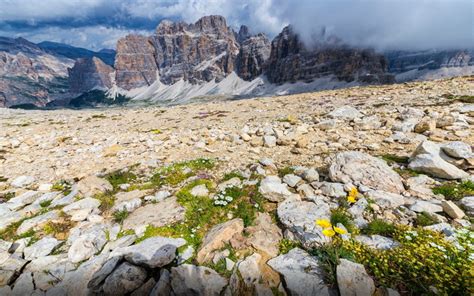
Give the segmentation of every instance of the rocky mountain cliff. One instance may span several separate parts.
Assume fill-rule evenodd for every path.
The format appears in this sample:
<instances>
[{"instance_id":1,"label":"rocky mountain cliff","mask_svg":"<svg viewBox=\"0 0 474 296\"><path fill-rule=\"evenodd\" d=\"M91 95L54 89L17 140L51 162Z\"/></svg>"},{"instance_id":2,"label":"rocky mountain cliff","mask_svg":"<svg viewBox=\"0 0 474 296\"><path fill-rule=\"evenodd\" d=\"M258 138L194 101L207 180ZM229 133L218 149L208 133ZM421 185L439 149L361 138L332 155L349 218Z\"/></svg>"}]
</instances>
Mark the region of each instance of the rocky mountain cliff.
<instances>
[{"instance_id":1,"label":"rocky mountain cliff","mask_svg":"<svg viewBox=\"0 0 474 296\"><path fill-rule=\"evenodd\" d=\"M67 91L67 68L73 65L73 61L67 58L55 56L47 53L35 44L21 38L14 39L10 38L0 37L0 107L21 106L44 106L50 101L64 95Z\"/></svg>"},{"instance_id":2,"label":"rocky mountain cliff","mask_svg":"<svg viewBox=\"0 0 474 296\"><path fill-rule=\"evenodd\" d=\"M99 58L94 57L92 58L82 58L77 60L73 68L68 68L70 93L75 94L81 94L95 89L102 90L107 90L111 88L114 71L114 69L106 64Z\"/></svg>"},{"instance_id":3,"label":"rocky mountain cliff","mask_svg":"<svg viewBox=\"0 0 474 296\"><path fill-rule=\"evenodd\" d=\"M383 55L377 54L372 50L366 49L357 49L338 44L323 43L310 47L305 46L291 27L287 26L272 42L271 55L268 61L268 66L265 72L270 82L277 83L292 82L300 80L308 81L326 76L334 75L340 80L350 82L356 80L372 83L388 83L393 82L393 78L386 74L387 67L387 63Z\"/></svg>"}]
</instances>

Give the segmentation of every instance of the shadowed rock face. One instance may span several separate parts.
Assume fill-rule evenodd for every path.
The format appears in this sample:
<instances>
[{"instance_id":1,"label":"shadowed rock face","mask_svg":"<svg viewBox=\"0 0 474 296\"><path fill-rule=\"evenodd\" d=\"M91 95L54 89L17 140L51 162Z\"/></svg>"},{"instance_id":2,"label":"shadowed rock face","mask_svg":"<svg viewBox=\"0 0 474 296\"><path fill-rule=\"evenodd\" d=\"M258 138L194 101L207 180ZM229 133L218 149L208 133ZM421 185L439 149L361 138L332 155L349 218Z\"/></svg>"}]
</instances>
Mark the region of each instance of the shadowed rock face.
<instances>
[{"instance_id":1,"label":"shadowed rock face","mask_svg":"<svg viewBox=\"0 0 474 296\"><path fill-rule=\"evenodd\" d=\"M304 80L308 81L325 76L334 75L340 80L349 81L359 80L365 82L390 82L391 78L384 74L387 68L387 64L385 58L371 50L365 49L355 49L340 44L335 40L327 40L313 47L309 48L302 43L297 34L293 32L292 28L288 26L272 41L271 52L265 73L271 82L276 83L292 82L299 80Z\"/></svg>"},{"instance_id":2,"label":"shadowed rock face","mask_svg":"<svg viewBox=\"0 0 474 296\"><path fill-rule=\"evenodd\" d=\"M113 68L107 65L101 60L98 58L95 57L91 58L82 58L77 60L73 68L68 68L70 91L72 93L83 93L95 89L105 90L111 88L112 86L111 76L114 70Z\"/></svg>"},{"instance_id":3,"label":"shadowed rock face","mask_svg":"<svg viewBox=\"0 0 474 296\"><path fill-rule=\"evenodd\" d=\"M242 40L239 54L237 58L237 72L240 77L245 80L251 80L257 77L262 74L265 62L267 61L270 56L270 51L271 47L270 42L267 37L263 34L259 34L255 36L247 36L246 39ZM239 36L242 37L242 36L239 32Z\"/></svg>"},{"instance_id":4,"label":"shadowed rock face","mask_svg":"<svg viewBox=\"0 0 474 296\"><path fill-rule=\"evenodd\" d=\"M43 51L36 45L22 38L13 39L11 38L0 37L0 107L8 107L18 105L30 105L43 106L50 101L64 93L67 88L67 67L72 65L72 60L64 58L53 56Z\"/></svg>"}]
</instances>

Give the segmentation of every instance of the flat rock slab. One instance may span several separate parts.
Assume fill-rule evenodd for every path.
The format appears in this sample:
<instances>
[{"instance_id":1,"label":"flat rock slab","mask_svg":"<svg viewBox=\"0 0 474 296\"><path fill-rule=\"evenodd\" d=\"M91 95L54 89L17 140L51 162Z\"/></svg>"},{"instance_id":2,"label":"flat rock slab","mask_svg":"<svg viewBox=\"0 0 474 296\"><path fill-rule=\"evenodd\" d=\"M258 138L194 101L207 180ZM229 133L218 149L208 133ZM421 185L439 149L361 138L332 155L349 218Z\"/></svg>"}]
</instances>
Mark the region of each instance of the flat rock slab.
<instances>
[{"instance_id":1,"label":"flat rock slab","mask_svg":"<svg viewBox=\"0 0 474 296\"><path fill-rule=\"evenodd\" d=\"M332 181L344 183L351 183L357 186L359 185L363 185L373 189L397 193L401 193L404 189L401 177L394 171L382 160L361 152L350 151L337 154L329 169L329 176Z\"/></svg>"},{"instance_id":2,"label":"flat rock slab","mask_svg":"<svg viewBox=\"0 0 474 296\"><path fill-rule=\"evenodd\" d=\"M203 266L196 266L188 264L184 264L177 267L173 267L171 270L171 286L175 295L179 296L196 295L216 296L221 295L222 291L227 284L227 280L211 269Z\"/></svg>"},{"instance_id":3,"label":"flat rock slab","mask_svg":"<svg viewBox=\"0 0 474 296\"><path fill-rule=\"evenodd\" d=\"M185 215L185 208L180 205L177 201L176 197L172 197L155 204L149 204L137 209L128 216L125 220L123 225L123 229L133 229L140 228L147 225L151 225L155 227L159 227L175 223L184 219Z\"/></svg>"}]
</instances>

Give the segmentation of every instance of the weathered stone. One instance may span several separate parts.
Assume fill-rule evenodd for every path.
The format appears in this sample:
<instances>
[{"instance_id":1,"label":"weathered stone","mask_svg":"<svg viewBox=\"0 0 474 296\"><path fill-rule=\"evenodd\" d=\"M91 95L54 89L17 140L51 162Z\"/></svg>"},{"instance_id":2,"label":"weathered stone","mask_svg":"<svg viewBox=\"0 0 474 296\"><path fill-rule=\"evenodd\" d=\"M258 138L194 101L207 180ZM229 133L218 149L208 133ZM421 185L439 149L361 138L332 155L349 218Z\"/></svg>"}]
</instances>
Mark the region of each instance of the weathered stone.
<instances>
[{"instance_id":1,"label":"weathered stone","mask_svg":"<svg viewBox=\"0 0 474 296\"><path fill-rule=\"evenodd\" d=\"M279 252L279 243L282 238L282 234L280 228L274 224L272 222L270 215L266 213L259 213L255 221L255 226L251 226L246 229L246 232L250 234L248 241L252 247L258 251L263 252L267 254L271 257L277 256Z\"/></svg>"},{"instance_id":2,"label":"weathered stone","mask_svg":"<svg viewBox=\"0 0 474 296\"><path fill-rule=\"evenodd\" d=\"M378 235L364 236L366 235L359 235L355 237L355 241L356 240L370 247L383 250L390 249L399 246L399 243L389 238Z\"/></svg>"},{"instance_id":3,"label":"weathered stone","mask_svg":"<svg viewBox=\"0 0 474 296\"><path fill-rule=\"evenodd\" d=\"M302 179L301 177L292 174L288 174L283 177L283 182L287 184L288 186L292 187L296 187L297 185Z\"/></svg>"},{"instance_id":4,"label":"weathered stone","mask_svg":"<svg viewBox=\"0 0 474 296\"><path fill-rule=\"evenodd\" d=\"M310 295L329 295L328 287L324 284L324 273L317 259L299 248L296 248L289 251L287 254L281 255L268 261L268 264L275 270L283 276L287 288L291 295L303 296Z\"/></svg>"},{"instance_id":5,"label":"weathered stone","mask_svg":"<svg viewBox=\"0 0 474 296\"><path fill-rule=\"evenodd\" d=\"M27 260L31 260L49 255L61 242L54 238L50 237L44 237L32 245L25 248L24 251L24 258Z\"/></svg>"},{"instance_id":6,"label":"weathered stone","mask_svg":"<svg viewBox=\"0 0 474 296\"><path fill-rule=\"evenodd\" d=\"M362 117L364 115L363 114L353 107L348 105L341 107L329 113L328 116L333 118L351 120Z\"/></svg>"},{"instance_id":7,"label":"weathered stone","mask_svg":"<svg viewBox=\"0 0 474 296\"><path fill-rule=\"evenodd\" d=\"M205 197L209 195L209 191L206 186L205 184L200 184L202 185L198 185L192 188L190 192L191 194L191 195L199 197Z\"/></svg>"},{"instance_id":8,"label":"weathered stone","mask_svg":"<svg viewBox=\"0 0 474 296\"><path fill-rule=\"evenodd\" d=\"M386 191L390 192L399 193L403 191L404 187L400 176L395 172L382 160L360 152L351 151L337 154L335 159L329 169L329 176L333 182L350 183L357 185L363 185L373 189Z\"/></svg>"},{"instance_id":9,"label":"weathered stone","mask_svg":"<svg viewBox=\"0 0 474 296\"><path fill-rule=\"evenodd\" d=\"M92 197L98 194L113 190L112 186L107 180L99 178L95 176L90 176L80 180L77 184L77 189L81 195L82 194L85 197Z\"/></svg>"},{"instance_id":10,"label":"weathered stone","mask_svg":"<svg viewBox=\"0 0 474 296\"><path fill-rule=\"evenodd\" d=\"M472 215L474 214L474 196L469 196L462 198L460 201L460 203L465 210Z\"/></svg>"},{"instance_id":11,"label":"weathered stone","mask_svg":"<svg viewBox=\"0 0 474 296\"><path fill-rule=\"evenodd\" d=\"M340 259L340 262L336 269L337 277L337 281L339 289L341 296L360 296L373 295L375 291L375 287L374 283L372 279L367 273L363 265L361 264L354 263L345 259Z\"/></svg>"},{"instance_id":12,"label":"weathered stone","mask_svg":"<svg viewBox=\"0 0 474 296\"><path fill-rule=\"evenodd\" d=\"M451 157L463 159L467 159L473 157L472 149L470 145L460 141L456 141L454 142L450 142L442 145L441 148L444 153Z\"/></svg>"},{"instance_id":13,"label":"weathered stone","mask_svg":"<svg viewBox=\"0 0 474 296\"><path fill-rule=\"evenodd\" d=\"M80 262L89 258L98 253L107 242L106 234L104 229L97 227L98 228L93 228L87 231L72 242L72 244L68 252L68 257L71 262L76 263Z\"/></svg>"},{"instance_id":14,"label":"weathered stone","mask_svg":"<svg viewBox=\"0 0 474 296\"><path fill-rule=\"evenodd\" d=\"M0 263L0 286L3 286L11 283L11 282L27 263L27 261L21 258L14 254L12 255L8 255L5 260L4 258Z\"/></svg>"},{"instance_id":15,"label":"weathered stone","mask_svg":"<svg viewBox=\"0 0 474 296\"><path fill-rule=\"evenodd\" d=\"M198 250L197 257L197 262L202 263L207 262L211 260L213 256L212 252L221 248L228 242L231 240L234 235L242 233L244 227L242 219L238 218L226 222L215 226L207 233L203 240L202 247Z\"/></svg>"},{"instance_id":16,"label":"weathered stone","mask_svg":"<svg viewBox=\"0 0 474 296\"><path fill-rule=\"evenodd\" d=\"M431 202L427 201L418 200L410 206L410 210L420 213L423 212L432 213L441 212L443 211L443 207L439 204L435 204Z\"/></svg>"},{"instance_id":17,"label":"weathered stone","mask_svg":"<svg viewBox=\"0 0 474 296\"><path fill-rule=\"evenodd\" d=\"M11 182L11 186L14 187L21 188L26 187L34 182L35 182L35 178L31 176L19 176Z\"/></svg>"},{"instance_id":18,"label":"weathered stone","mask_svg":"<svg viewBox=\"0 0 474 296\"><path fill-rule=\"evenodd\" d=\"M386 192L378 190L372 190L367 192L367 196L371 199L379 206L383 208L389 209L393 209L398 207L407 203L407 202L406 198L401 195L389 192Z\"/></svg>"},{"instance_id":19,"label":"weathered stone","mask_svg":"<svg viewBox=\"0 0 474 296\"><path fill-rule=\"evenodd\" d=\"M454 219L462 219L465 215L465 213L455 204L451 201L442 201L442 205L441 203L444 212Z\"/></svg>"},{"instance_id":20,"label":"weathered stone","mask_svg":"<svg viewBox=\"0 0 474 296\"><path fill-rule=\"evenodd\" d=\"M209 268L201 266L197 266L186 264L176 267L171 268L171 286L176 296L195 294L198 295L220 295L221 292L227 284L227 280L219 275L213 270Z\"/></svg>"},{"instance_id":21,"label":"weathered stone","mask_svg":"<svg viewBox=\"0 0 474 296\"><path fill-rule=\"evenodd\" d=\"M110 275L106 279L103 286L103 290L105 295L126 295L131 292L138 288L145 282L147 275L146 270L140 267L131 264L127 262L124 262Z\"/></svg>"},{"instance_id":22,"label":"weathered stone","mask_svg":"<svg viewBox=\"0 0 474 296\"><path fill-rule=\"evenodd\" d=\"M185 215L185 209L177 202L176 197L172 197L155 204L149 204L137 209L128 216L125 220L123 224L123 229L135 229L140 228L147 225L151 225L155 227L159 227L167 225L183 220Z\"/></svg>"},{"instance_id":23,"label":"weathered stone","mask_svg":"<svg viewBox=\"0 0 474 296\"><path fill-rule=\"evenodd\" d=\"M267 199L271 201L276 202L282 201L292 195L288 189L286 184L281 183L281 179L277 176L269 176L262 180L259 188L259 192Z\"/></svg>"},{"instance_id":24,"label":"weathered stone","mask_svg":"<svg viewBox=\"0 0 474 296\"><path fill-rule=\"evenodd\" d=\"M35 231L39 230L41 228L48 222L59 218L59 211L51 211L46 213L24 221L18 228L16 234L21 235L32 229Z\"/></svg>"}]
</instances>

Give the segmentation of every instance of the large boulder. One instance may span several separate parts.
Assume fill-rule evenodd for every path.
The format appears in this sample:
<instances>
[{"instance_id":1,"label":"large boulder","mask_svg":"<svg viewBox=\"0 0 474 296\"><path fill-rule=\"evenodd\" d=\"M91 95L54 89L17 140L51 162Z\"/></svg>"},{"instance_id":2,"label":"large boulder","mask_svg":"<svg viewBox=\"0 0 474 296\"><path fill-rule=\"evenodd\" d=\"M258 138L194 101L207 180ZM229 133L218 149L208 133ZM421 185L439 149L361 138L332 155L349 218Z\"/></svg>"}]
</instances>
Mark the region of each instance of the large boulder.
<instances>
[{"instance_id":1,"label":"large boulder","mask_svg":"<svg viewBox=\"0 0 474 296\"><path fill-rule=\"evenodd\" d=\"M335 182L350 183L357 185L363 185L373 189L397 193L401 193L404 189L401 177L394 171L382 160L361 152L351 151L338 153L329 168L329 176L331 180Z\"/></svg>"},{"instance_id":2,"label":"large boulder","mask_svg":"<svg viewBox=\"0 0 474 296\"><path fill-rule=\"evenodd\" d=\"M434 177L451 180L456 179L463 179L469 177L469 174L458 168L444 159L450 159L441 149L439 145L430 141L423 141L416 149L410 159L409 166L410 169L430 175Z\"/></svg>"},{"instance_id":3,"label":"large boulder","mask_svg":"<svg viewBox=\"0 0 474 296\"><path fill-rule=\"evenodd\" d=\"M283 276L287 289L290 293L290 295L300 296L313 295L329 295L328 287L324 284L324 273L317 259L299 248L294 248L286 254L277 257L270 260L266 263Z\"/></svg>"},{"instance_id":4,"label":"large boulder","mask_svg":"<svg viewBox=\"0 0 474 296\"><path fill-rule=\"evenodd\" d=\"M307 246L311 246L328 242L328 238L322 234L322 229L314 223L318 219L329 219L330 215L330 206L324 203L316 204L312 202L302 201L295 198L290 198L279 204L277 211L278 217L282 224L297 236L298 239Z\"/></svg>"},{"instance_id":5,"label":"large boulder","mask_svg":"<svg viewBox=\"0 0 474 296\"><path fill-rule=\"evenodd\" d=\"M124 262L110 275L106 279L103 286L103 291L105 295L126 295L140 287L145 281L147 277L147 273L145 269L141 267L133 265L127 262Z\"/></svg>"}]
</instances>

